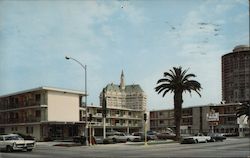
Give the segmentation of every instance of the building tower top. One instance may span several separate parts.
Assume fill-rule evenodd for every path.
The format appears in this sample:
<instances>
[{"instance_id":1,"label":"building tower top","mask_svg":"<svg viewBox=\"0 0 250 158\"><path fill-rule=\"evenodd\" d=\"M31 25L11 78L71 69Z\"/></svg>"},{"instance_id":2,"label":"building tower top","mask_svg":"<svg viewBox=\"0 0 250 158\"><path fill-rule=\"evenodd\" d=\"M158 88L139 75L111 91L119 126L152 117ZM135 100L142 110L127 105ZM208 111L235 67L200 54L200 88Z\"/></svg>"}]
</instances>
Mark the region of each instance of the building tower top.
<instances>
[{"instance_id":1,"label":"building tower top","mask_svg":"<svg viewBox=\"0 0 250 158\"><path fill-rule=\"evenodd\" d=\"M125 89L125 85L124 76L123 70L122 70L120 82L120 88L124 90Z\"/></svg>"}]
</instances>

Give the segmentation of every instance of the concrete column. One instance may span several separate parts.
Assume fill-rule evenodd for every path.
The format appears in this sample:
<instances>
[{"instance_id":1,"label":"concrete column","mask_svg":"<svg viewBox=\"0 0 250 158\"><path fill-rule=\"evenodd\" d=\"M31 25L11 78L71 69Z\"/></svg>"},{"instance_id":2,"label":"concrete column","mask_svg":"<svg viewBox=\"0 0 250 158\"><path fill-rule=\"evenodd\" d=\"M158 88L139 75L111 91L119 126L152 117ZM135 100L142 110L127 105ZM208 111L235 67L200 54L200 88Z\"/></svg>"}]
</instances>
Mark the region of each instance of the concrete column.
<instances>
[{"instance_id":1,"label":"concrete column","mask_svg":"<svg viewBox=\"0 0 250 158\"><path fill-rule=\"evenodd\" d=\"M129 133L129 127L127 127L127 133Z\"/></svg>"},{"instance_id":2,"label":"concrete column","mask_svg":"<svg viewBox=\"0 0 250 158\"><path fill-rule=\"evenodd\" d=\"M93 131L92 136L95 136L95 129L96 128L92 127L92 133Z\"/></svg>"}]
</instances>

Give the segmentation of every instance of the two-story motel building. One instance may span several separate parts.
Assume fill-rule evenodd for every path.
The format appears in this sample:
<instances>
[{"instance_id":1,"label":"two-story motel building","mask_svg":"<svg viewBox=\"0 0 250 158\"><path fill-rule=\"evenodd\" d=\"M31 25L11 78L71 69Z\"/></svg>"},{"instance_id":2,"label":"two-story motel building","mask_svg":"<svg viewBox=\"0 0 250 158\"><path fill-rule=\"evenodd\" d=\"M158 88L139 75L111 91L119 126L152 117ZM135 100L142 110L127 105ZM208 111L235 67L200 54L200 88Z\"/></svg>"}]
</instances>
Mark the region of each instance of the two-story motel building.
<instances>
[{"instance_id":1,"label":"two-story motel building","mask_svg":"<svg viewBox=\"0 0 250 158\"><path fill-rule=\"evenodd\" d=\"M181 134L192 134L200 132L208 133L213 131L219 133L223 133L226 135L244 135L249 134L249 127L246 122L246 119L240 120L236 115L236 109L242 104L238 103L228 103L226 104L220 104L216 105L212 104L200 106L190 107L185 107L182 109L181 130ZM150 129L157 131L164 131L168 128L175 130L174 115L174 109L166 109L162 110L154 110L150 111ZM209 122L207 119L207 113L208 115L212 109L217 113L219 113L219 120L216 122Z\"/></svg>"},{"instance_id":2,"label":"two-story motel building","mask_svg":"<svg viewBox=\"0 0 250 158\"><path fill-rule=\"evenodd\" d=\"M46 87L40 87L31 89L10 94L6 95L0 96L0 133L20 133L30 135L36 137L37 140L56 139L66 139L73 136L79 135L83 131L85 126L82 117L85 109L81 101L83 96L84 98L86 93L79 91Z\"/></svg>"}]
</instances>

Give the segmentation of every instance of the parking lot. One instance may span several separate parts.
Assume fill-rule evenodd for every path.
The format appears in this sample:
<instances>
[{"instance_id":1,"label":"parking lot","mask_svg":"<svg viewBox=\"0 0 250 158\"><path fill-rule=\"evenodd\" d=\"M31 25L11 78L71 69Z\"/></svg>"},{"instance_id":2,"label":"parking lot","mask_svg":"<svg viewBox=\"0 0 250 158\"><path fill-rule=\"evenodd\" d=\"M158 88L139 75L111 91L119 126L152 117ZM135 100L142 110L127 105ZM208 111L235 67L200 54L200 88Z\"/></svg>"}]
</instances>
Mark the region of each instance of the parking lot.
<instances>
[{"instance_id":1,"label":"parking lot","mask_svg":"<svg viewBox=\"0 0 250 158\"><path fill-rule=\"evenodd\" d=\"M146 146L143 145L143 143L125 143L113 144L88 146L78 146L70 147L54 146L57 142L38 142L36 148L31 152L14 152L10 153L0 152L0 158L16 158L18 157L23 158L32 157L37 158L46 157L61 158L72 157L76 158L81 157L246 157L250 156L250 138L229 138L222 142L201 143L195 144L182 144L174 142L157 143L157 141L152 141L152 143Z\"/></svg>"}]
</instances>

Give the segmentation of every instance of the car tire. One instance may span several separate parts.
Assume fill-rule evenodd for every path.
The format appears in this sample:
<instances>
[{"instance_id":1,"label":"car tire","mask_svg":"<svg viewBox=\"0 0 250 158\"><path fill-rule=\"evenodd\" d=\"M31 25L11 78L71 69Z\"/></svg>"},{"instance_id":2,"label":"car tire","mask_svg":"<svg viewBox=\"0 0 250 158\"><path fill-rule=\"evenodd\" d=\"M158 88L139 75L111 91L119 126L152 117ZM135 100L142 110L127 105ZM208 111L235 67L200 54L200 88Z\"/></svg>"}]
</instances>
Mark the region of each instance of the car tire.
<instances>
[{"instance_id":1,"label":"car tire","mask_svg":"<svg viewBox=\"0 0 250 158\"><path fill-rule=\"evenodd\" d=\"M31 152L33 150L31 149L27 149L28 152Z\"/></svg>"},{"instance_id":2,"label":"car tire","mask_svg":"<svg viewBox=\"0 0 250 158\"><path fill-rule=\"evenodd\" d=\"M198 144L199 143L197 139L195 139L195 144Z\"/></svg>"},{"instance_id":3,"label":"car tire","mask_svg":"<svg viewBox=\"0 0 250 158\"><path fill-rule=\"evenodd\" d=\"M127 141L130 142L131 141L128 137Z\"/></svg>"},{"instance_id":4,"label":"car tire","mask_svg":"<svg viewBox=\"0 0 250 158\"><path fill-rule=\"evenodd\" d=\"M114 137L112 140L113 140L113 143L117 143L117 141Z\"/></svg>"},{"instance_id":5,"label":"car tire","mask_svg":"<svg viewBox=\"0 0 250 158\"><path fill-rule=\"evenodd\" d=\"M13 150L14 149L10 146L6 146L6 152L12 152Z\"/></svg>"}]
</instances>

